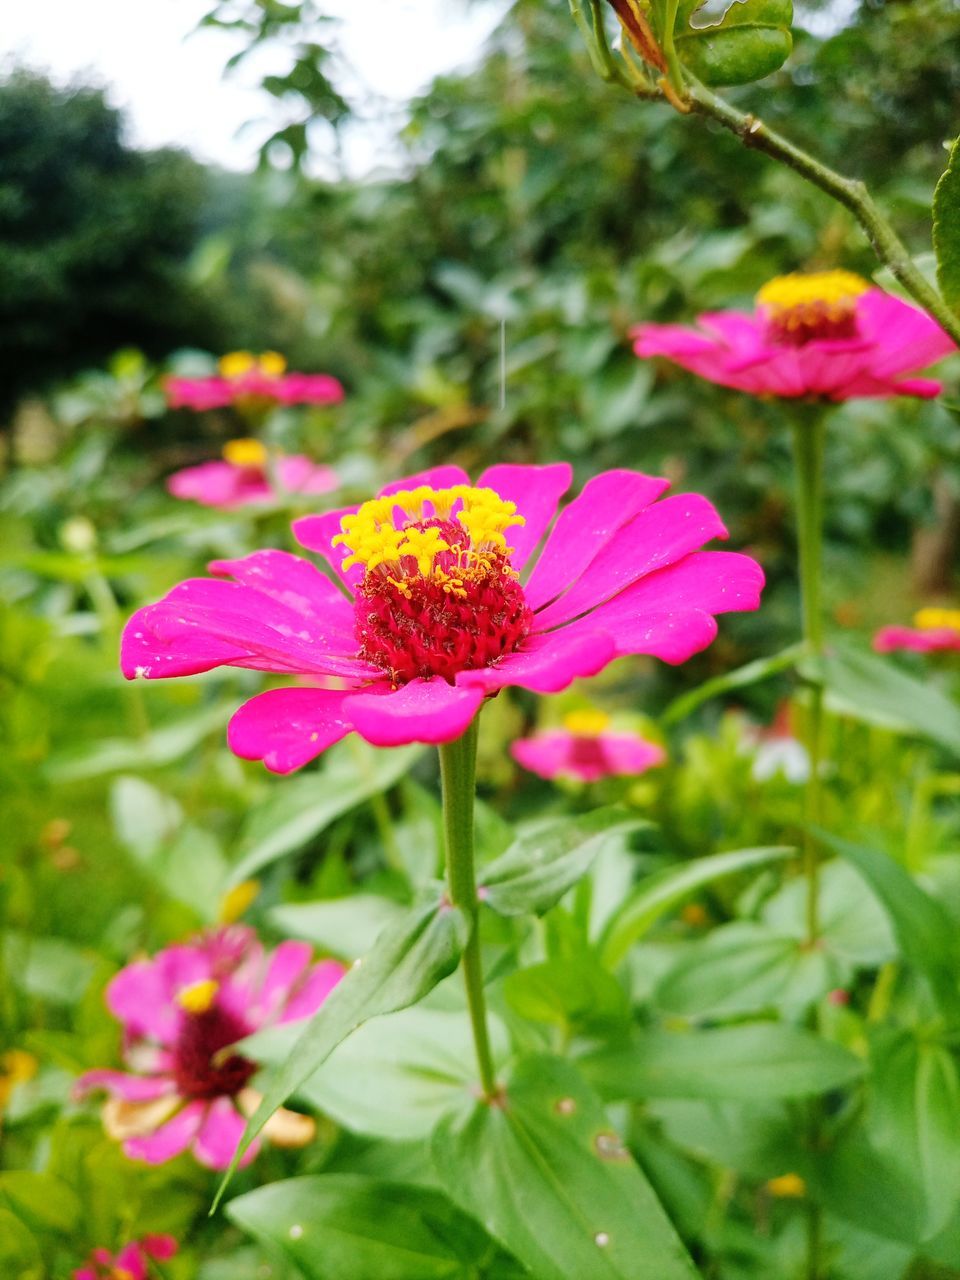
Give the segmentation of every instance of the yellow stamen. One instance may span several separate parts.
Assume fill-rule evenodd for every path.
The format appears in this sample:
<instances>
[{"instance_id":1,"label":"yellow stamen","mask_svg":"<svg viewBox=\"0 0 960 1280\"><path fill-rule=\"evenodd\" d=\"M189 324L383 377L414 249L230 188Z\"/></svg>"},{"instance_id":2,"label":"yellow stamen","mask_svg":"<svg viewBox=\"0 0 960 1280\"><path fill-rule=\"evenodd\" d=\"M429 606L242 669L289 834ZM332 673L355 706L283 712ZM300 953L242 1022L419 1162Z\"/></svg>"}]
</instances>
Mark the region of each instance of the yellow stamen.
<instances>
[{"instance_id":1,"label":"yellow stamen","mask_svg":"<svg viewBox=\"0 0 960 1280\"><path fill-rule=\"evenodd\" d=\"M197 981L181 989L176 996L176 1002L185 1012L195 1015L203 1014L209 1011L219 991L219 983L213 979L206 979Z\"/></svg>"},{"instance_id":2,"label":"yellow stamen","mask_svg":"<svg viewBox=\"0 0 960 1280\"><path fill-rule=\"evenodd\" d=\"M267 465L268 455L265 446L258 440L251 438L240 438L226 442L221 452L225 460L235 466L252 469L263 469Z\"/></svg>"},{"instance_id":3,"label":"yellow stamen","mask_svg":"<svg viewBox=\"0 0 960 1280\"><path fill-rule=\"evenodd\" d=\"M756 301L781 339L799 344L813 337L844 337L852 335L858 297L870 288L869 283L853 273L842 270L806 274L794 273L774 278L761 288L756 296Z\"/></svg>"},{"instance_id":4,"label":"yellow stamen","mask_svg":"<svg viewBox=\"0 0 960 1280\"><path fill-rule=\"evenodd\" d=\"M269 377L279 377L285 373L287 366L286 358L276 352L270 351L261 354L257 363L261 372Z\"/></svg>"},{"instance_id":5,"label":"yellow stamen","mask_svg":"<svg viewBox=\"0 0 960 1280\"><path fill-rule=\"evenodd\" d=\"M947 629L960 631L960 609L954 609L942 607L927 607L918 611L914 617L914 623L916 627L922 630Z\"/></svg>"},{"instance_id":6,"label":"yellow stamen","mask_svg":"<svg viewBox=\"0 0 960 1280\"><path fill-rule=\"evenodd\" d=\"M218 362L219 371L224 378L231 379L237 378L249 372L255 367L256 361L254 356L248 351L236 351L225 354Z\"/></svg>"},{"instance_id":7,"label":"yellow stamen","mask_svg":"<svg viewBox=\"0 0 960 1280\"><path fill-rule=\"evenodd\" d=\"M260 881L253 879L247 879L234 886L225 893L221 899L218 917L220 922L226 924L235 922L246 912L258 895L260 890Z\"/></svg>"},{"instance_id":8,"label":"yellow stamen","mask_svg":"<svg viewBox=\"0 0 960 1280\"><path fill-rule=\"evenodd\" d=\"M794 1172L789 1172L769 1180L766 1184L766 1190L773 1196L777 1198L803 1198L806 1193L806 1184L804 1179Z\"/></svg>"},{"instance_id":9,"label":"yellow stamen","mask_svg":"<svg viewBox=\"0 0 960 1280\"><path fill-rule=\"evenodd\" d=\"M587 737L596 737L603 733L609 726L610 718L606 713L593 709L581 709L567 713L563 718L564 728L573 735Z\"/></svg>"},{"instance_id":10,"label":"yellow stamen","mask_svg":"<svg viewBox=\"0 0 960 1280\"><path fill-rule=\"evenodd\" d=\"M443 539L438 528L433 526L426 529L411 527L405 530L405 539L398 549L399 556L415 556L420 574L425 577L429 575L432 569L436 555L451 549L449 543Z\"/></svg>"}]
</instances>

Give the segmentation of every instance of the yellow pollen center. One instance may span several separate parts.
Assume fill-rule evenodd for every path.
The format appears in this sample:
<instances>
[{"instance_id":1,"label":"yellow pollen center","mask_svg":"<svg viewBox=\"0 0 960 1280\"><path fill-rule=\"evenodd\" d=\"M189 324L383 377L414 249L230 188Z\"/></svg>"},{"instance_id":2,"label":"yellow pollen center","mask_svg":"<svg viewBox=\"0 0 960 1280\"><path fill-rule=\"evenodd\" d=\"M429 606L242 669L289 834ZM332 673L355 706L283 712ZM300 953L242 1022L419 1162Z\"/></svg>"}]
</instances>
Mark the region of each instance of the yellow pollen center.
<instances>
[{"instance_id":1,"label":"yellow pollen center","mask_svg":"<svg viewBox=\"0 0 960 1280\"><path fill-rule=\"evenodd\" d=\"M266 465L268 456L265 446L258 440L250 438L242 438L229 441L223 446L222 453L225 460L232 465L244 468L262 470Z\"/></svg>"},{"instance_id":2,"label":"yellow pollen center","mask_svg":"<svg viewBox=\"0 0 960 1280\"><path fill-rule=\"evenodd\" d=\"M597 737L609 727L610 719L606 713L591 709L583 709L570 712L563 717L564 728L573 735L585 737Z\"/></svg>"},{"instance_id":3,"label":"yellow pollen center","mask_svg":"<svg viewBox=\"0 0 960 1280\"><path fill-rule=\"evenodd\" d=\"M792 1171L769 1180L766 1184L766 1188L771 1195L778 1198L802 1198L806 1193L806 1184L804 1179Z\"/></svg>"},{"instance_id":4,"label":"yellow pollen center","mask_svg":"<svg viewBox=\"0 0 960 1280\"><path fill-rule=\"evenodd\" d=\"M918 611L914 617L914 625L921 630L948 629L960 632L960 609L955 609L939 607L927 607Z\"/></svg>"},{"instance_id":5,"label":"yellow pollen center","mask_svg":"<svg viewBox=\"0 0 960 1280\"><path fill-rule=\"evenodd\" d=\"M756 301L779 336L788 341L801 342L814 337L840 337L851 336L856 310L856 299L870 288L869 283L853 273L843 270L813 273L794 273L774 278L761 288L756 296Z\"/></svg>"},{"instance_id":6,"label":"yellow pollen center","mask_svg":"<svg viewBox=\"0 0 960 1280\"><path fill-rule=\"evenodd\" d=\"M383 568L384 573L397 581L410 576L401 563L404 557L413 557L420 576L437 578L449 583L451 591L459 590L455 575L437 567L435 558L442 553L455 553L458 562L447 569L474 567L492 555L508 556L512 549L507 546L505 533L508 528L526 523L513 502L503 500L491 489L461 485L439 490L425 485L365 502L356 513L342 518L341 531L333 540L334 545L343 545L352 553L343 562L344 569L359 564L369 571ZM422 525L434 520L458 524L469 539L469 547L451 545L436 525Z\"/></svg>"},{"instance_id":7,"label":"yellow pollen center","mask_svg":"<svg viewBox=\"0 0 960 1280\"><path fill-rule=\"evenodd\" d=\"M187 1013L196 1015L203 1014L209 1011L219 991L219 983L212 978L195 982L181 989L176 997L176 1003Z\"/></svg>"},{"instance_id":8,"label":"yellow pollen center","mask_svg":"<svg viewBox=\"0 0 960 1280\"><path fill-rule=\"evenodd\" d=\"M286 360L281 354L272 351L261 354L258 363L260 371L265 375L271 377L280 377L285 373L287 366Z\"/></svg>"},{"instance_id":9,"label":"yellow pollen center","mask_svg":"<svg viewBox=\"0 0 960 1280\"><path fill-rule=\"evenodd\" d=\"M286 371L286 359L277 352L266 352L257 357L248 351L236 351L225 354L217 363L221 376L229 380L237 379L256 370L268 377L279 377Z\"/></svg>"}]
</instances>

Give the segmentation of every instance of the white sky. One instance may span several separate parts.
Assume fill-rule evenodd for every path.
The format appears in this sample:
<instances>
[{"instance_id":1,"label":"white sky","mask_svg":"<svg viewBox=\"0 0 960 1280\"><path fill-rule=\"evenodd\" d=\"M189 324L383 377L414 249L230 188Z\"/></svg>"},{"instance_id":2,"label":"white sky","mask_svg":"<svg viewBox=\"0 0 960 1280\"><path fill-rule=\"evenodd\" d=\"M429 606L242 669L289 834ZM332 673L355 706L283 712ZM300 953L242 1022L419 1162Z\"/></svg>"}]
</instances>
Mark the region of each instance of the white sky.
<instances>
[{"instance_id":1,"label":"white sky","mask_svg":"<svg viewBox=\"0 0 960 1280\"><path fill-rule=\"evenodd\" d=\"M242 66L224 78L224 64L240 45L232 34L209 29L190 34L211 5L207 0L37 0L22 5L0 0L0 67L16 61L52 74L59 82L77 75L107 87L111 102L127 112L131 142L148 148L171 144L186 147L200 159L237 169L252 169L259 144L285 119L271 98L253 86L265 64ZM328 0L323 8L344 18L339 39L345 56L357 73L363 89L392 100L376 106L381 118L349 141L348 165L353 172L362 172L390 158L388 138L402 103L438 74L475 61L503 3L460 7L448 0Z\"/></svg>"}]
</instances>

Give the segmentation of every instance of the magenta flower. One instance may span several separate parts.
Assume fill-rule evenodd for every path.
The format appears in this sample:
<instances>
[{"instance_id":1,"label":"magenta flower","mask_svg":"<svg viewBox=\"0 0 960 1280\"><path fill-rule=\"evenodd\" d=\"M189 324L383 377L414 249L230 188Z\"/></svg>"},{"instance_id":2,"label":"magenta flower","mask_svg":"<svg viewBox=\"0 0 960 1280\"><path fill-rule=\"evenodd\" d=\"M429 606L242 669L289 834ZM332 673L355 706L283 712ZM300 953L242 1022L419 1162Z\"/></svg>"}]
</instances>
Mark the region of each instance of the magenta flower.
<instances>
[{"instance_id":1,"label":"magenta flower","mask_svg":"<svg viewBox=\"0 0 960 1280\"><path fill-rule=\"evenodd\" d=\"M857 397L937 396L943 388L937 380L903 376L921 369L957 349L951 339L927 313L878 289L846 271L788 275L769 282L757 295L757 309L751 314L732 311L701 314L696 328L674 325L640 324L632 330L636 355L644 357L662 356L705 379L753 394L788 398L821 397L838 402Z\"/></svg>"},{"instance_id":2,"label":"magenta flower","mask_svg":"<svg viewBox=\"0 0 960 1280\"><path fill-rule=\"evenodd\" d=\"M164 384L170 408L187 408L200 412L235 405L242 407L257 406L311 404L324 405L338 403L343 399L343 387L337 379L329 375L286 372L285 358L271 351L255 358L250 352L232 352L219 361L219 375L195 378L169 377Z\"/></svg>"},{"instance_id":3,"label":"magenta flower","mask_svg":"<svg viewBox=\"0 0 960 1280\"><path fill-rule=\"evenodd\" d=\"M167 478L166 487L173 497L196 501L207 506L228 510L248 505L273 501L284 494L323 494L338 488L339 478L332 468L315 463L304 455L282 456L274 464L275 484L271 482L267 450L259 441L251 439L229 441L224 447L222 460L215 460L179 470Z\"/></svg>"},{"instance_id":4,"label":"magenta flower","mask_svg":"<svg viewBox=\"0 0 960 1280\"><path fill-rule=\"evenodd\" d=\"M917 612L914 618L915 627L889 626L880 629L873 638L873 647L876 652L910 651L924 653L943 651L960 651L960 609L929 607Z\"/></svg>"},{"instance_id":5,"label":"magenta flower","mask_svg":"<svg viewBox=\"0 0 960 1280\"><path fill-rule=\"evenodd\" d=\"M148 1235L143 1240L129 1243L115 1255L105 1248L100 1247L93 1250L86 1264L72 1272L72 1280L147 1280L151 1273L150 1260L165 1261L175 1256L179 1248L177 1241L170 1235Z\"/></svg>"},{"instance_id":6,"label":"magenta flower","mask_svg":"<svg viewBox=\"0 0 960 1280\"><path fill-rule=\"evenodd\" d=\"M708 645L716 635L715 613L757 608L764 579L759 564L741 554L699 550L706 541L727 534L712 504L696 494L657 499L669 482L624 470L597 475L552 523L572 476L568 464L493 466L471 487L463 470L447 465L391 485L361 507L301 518L292 525L300 543L326 557L343 590L306 560L274 549L209 566L229 581L195 578L180 584L158 603L139 610L125 627L121 649L122 670L129 679L183 676L230 665L298 677L310 683L263 692L242 706L229 724L228 742L235 753L280 773L296 770L353 730L376 746L449 742L463 733L487 697L512 684L544 694L564 689L577 677L593 675L622 654L651 654L677 664Z\"/></svg>"},{"instance_id":7,"label":"magenta flower","mask_svg":"<svg viewBox=\"0 0 960 1280\"><path fill-rule=\"evenodd\" d=\"M662 748L635 733L608 731L609 718L602 713L590 711L570 712L564 719L564 728L542 731L534 736L513 741L510 748L511 755L520 765L543 778L569 777L583 782L593 782L606 777L638 775L665 762L666 757Z\"/></svg>"},{"instance_id":8,"label":"magenta flower","mask_svg":"<svg viewBox=\"0 0 960 1280\"><path fill-rule=\"evenodd\" d=\"M106 988L107 1005L124 1026L124 1053L130 1073L104 1068L85 1073L75 1085L77 1096L104 1089L110 1096L104 1108L104 1123L109 1135L121 1140L126 1155L152 1164L165 1162L190 1147L199 1163L223 1170L234 1156L248 1117L260 1099L248 1085L259 1065L229 1047L259 1029L308 1017L317 1010L346 971L332 959L311 965L311 948L303 942L283 942L268 956L250 929L238 925L209 931L191 942L166 948L151 959L135 961L119 972ZM263 1131L279 1145L301 1146L312 1139L315 1126L310 1118L280 1109ZM245 1163L255 1156L257 1143L246 1152Z\"/></svg>"}]
</instances>

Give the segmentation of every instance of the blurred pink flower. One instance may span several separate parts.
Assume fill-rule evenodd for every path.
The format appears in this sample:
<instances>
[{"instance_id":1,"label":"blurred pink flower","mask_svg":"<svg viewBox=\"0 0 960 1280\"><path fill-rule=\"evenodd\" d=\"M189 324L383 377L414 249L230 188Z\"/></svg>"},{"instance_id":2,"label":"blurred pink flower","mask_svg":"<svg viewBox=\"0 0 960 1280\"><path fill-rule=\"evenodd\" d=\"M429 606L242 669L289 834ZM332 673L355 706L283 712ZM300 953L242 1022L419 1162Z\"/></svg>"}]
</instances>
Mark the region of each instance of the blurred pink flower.
<instances>
[{"instance_id":1,"label":"blurred pink flower","mask_svg":"<svg viewBox=\"0 0 960 1280\"><path fill-rule=\"evenodd\" d=\"M76 1082L77 1097L102 1089L111 1095L104 1108L104 1123L109 1135L122 1140L126 1155L151 1163L163 1163L191 1147L197 1160L212 1169L226 1168L235 1153L248 1116L260 1099L248 1086L259 1065L238 1052L224 1052L232 1045L261 1028L303 1019L316 1012L343 975L345 969L332 959L313 964L309 945L288 940L267 955L251 929L235 925L209 931L188 943L169 947L150 959L134 961L113 978L106 990L107 1005L124 1026L124 1054L131 1073L108 1069L90 1070ZM302 1145L313 1137L313 1120L281 1109L268 1123L263 1133L281 1145ZM246 1152L245 1163L256 1155L257 1142Z\"/></svg>"},{"instance_id":2,"label":"blurred pink flower","mask_svg":"<svg viewBox=\"0 0 960 1280\"><path fill-rule=\"evenodd\" d=\"M915 627L889 626L880 629L874 636L873 647L876 652L885 653L901 650L928 653L940 651L960 651L960 609L930 607L918 611L914 618Z\"/></svg>"},{"instance_id":3,"label":"blurred pink flower","mask_svg":"<svg viewBox=\"0 0 960 1280\"><path fill-rule=\"evenodd\" d=\"M166 379L165 386L168 404L172 408L187 408L200 412L246 403L289 405L300 404L335 404L343 399L343 388L337 379L329 375L286 372L286 361L276 353L269 352L257 357L248 352L233 352L220 359L220 375L190 378L172 376Z\"/></svg>"},{"instance_id":4,"label":"blurred pink flower","mask_svg":"<svg viewBox=\"0 0 960 1280\"><path fill-rule=\"evenodd\" d=\"M267 451L260 441L252 440L231 440L224 448L224 458L179 470L168 477L166 487L174 497L196 501L204 505L228 510L275 500L285 492L293 494L318 494L330 492L339 486L339 478L332 468L315 463L304 455L282 456L275 460L274 467L276 485L271 482Z\"/></svg>"},{"instance_id":5,"label":"blurred pink flower","mask_svg":"<svg viewBox=\"0 0 960 1280\"><path fill-rule=\"evenodd\" d=\"M665 762L666 756L661 747L632 732L612 732L608 730L608 717L602 713L578 711L566 715L563 728L542 731L534 736L515 740L510 747L511 755L519 764L543 778L570 777L585 782L592 782L608 776L638 775Z\"/></svg>"},{"instance_id":6,"label":"blurred pink flower","mask_svg":"<svg viewBox=\"0 0 960 1280\"><path fill-rule=\"evenodd\" d=\"M658 500L668 482L629 471L610 471L593 478L549 528L572 475L567 464L495 466L483 473L475 489L458 466L441 467L393 484L361 507L304 517L292 526L301 544L325 556L350 598L309 562L276 549L209 566L233 582L194 578L175 587L161 602L138 611L124 628L121 665L127 678L185 676L228 665L308 678L310 685L265 691L242 706L231 720L227 738L235 753L281 773L297 769L354 730L376 746L449 742L463 733L487 697L512 684L541 693L556 692L625 654L651 654L678 664L708 645L717 633L714 614L757 608L764 577L758 563L741 554L699 550L706 541L727 534L714 507L698 494ZM518 575L532 562L523 586Z\"/></svg>"},{"instance_id":7,"label":"blurred pink flower","mask_svg":"<svg viewBox=\"0 0 960 1280\"><path fill-rule=\"evenodd\" d=\"M115 1255L105 1248L94 1249L85 1265L72 1272L73 1280L149 1280L151 1260L165 1261L175 1256L179 1248L175 1239L168 1235L149 1235L141 1241L128 1243Z\"/></svg>"},{"instance_id":8,"label":"blurred pink flower","mask_svg":"<svg viewBox=\"0 0 960 1280\"><path fill-rule=\"evenodd\" d=\"M792 398L816 396L839 402L856 397L937 396L943 387L935 380L902 376L922 369L957 349L952 341L927 313L874 287L847 271L786 275L770 282L757 295L757 309L751 314L731 311L700 314L698 328L644 323L631 330L637 356L661 356L706 379L759 396Z\"/></svg>"}]
</instances>

